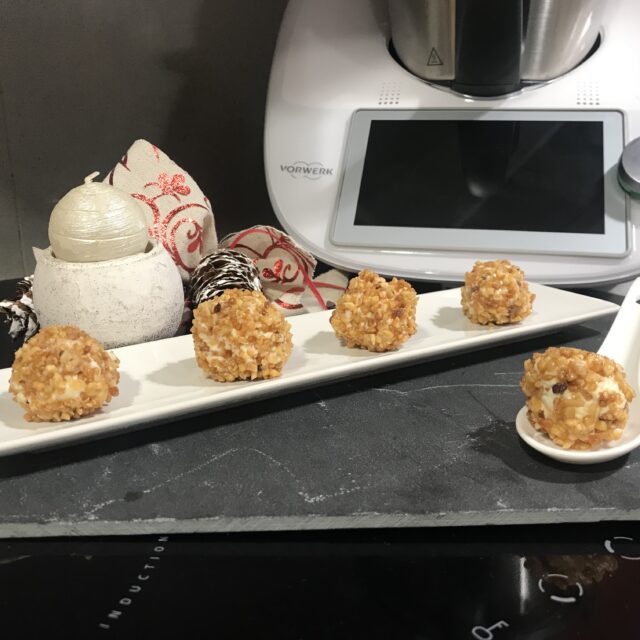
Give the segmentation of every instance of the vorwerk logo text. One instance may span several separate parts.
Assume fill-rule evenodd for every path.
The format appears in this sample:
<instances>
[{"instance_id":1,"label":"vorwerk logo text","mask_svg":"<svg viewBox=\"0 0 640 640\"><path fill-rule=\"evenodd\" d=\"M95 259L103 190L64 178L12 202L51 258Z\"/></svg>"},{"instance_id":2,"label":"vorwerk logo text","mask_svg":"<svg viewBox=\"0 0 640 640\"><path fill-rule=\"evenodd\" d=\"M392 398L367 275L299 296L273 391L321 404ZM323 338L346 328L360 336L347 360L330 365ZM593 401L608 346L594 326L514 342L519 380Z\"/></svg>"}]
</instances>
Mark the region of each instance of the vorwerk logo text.
<instances>
[{"instance_id":1,"label":"vorwerk logo text","mask_svg":"<svg viewBox=\"0 0 640 640\"><path fill-rule=\"evenodd\" d=\"M294 178L303 177L312 180L316 180L324 176L333 175L333 168L324 167L321 163L315 162L307 163L303 161L298 161L294 163L286 165L280 165L281 171L287 173Z\"/></svg>"}]
</instances>

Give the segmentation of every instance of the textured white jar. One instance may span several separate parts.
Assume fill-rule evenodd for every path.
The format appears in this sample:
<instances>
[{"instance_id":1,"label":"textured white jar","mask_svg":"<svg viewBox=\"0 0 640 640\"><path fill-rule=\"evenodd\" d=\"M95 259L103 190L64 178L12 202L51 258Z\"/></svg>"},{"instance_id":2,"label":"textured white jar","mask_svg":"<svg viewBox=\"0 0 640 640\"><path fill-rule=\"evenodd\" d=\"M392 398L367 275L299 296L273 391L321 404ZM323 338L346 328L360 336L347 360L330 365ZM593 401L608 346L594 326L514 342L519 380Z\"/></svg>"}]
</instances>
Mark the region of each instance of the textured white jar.
<instances>
[{"instance_id":1,"label":"textured white jar","mask_svg":"<svg viewBox=\"0 0 640 640\"><path fill-rule=\"evenodd\" d=\"M98 262L72 263L54 258L50 247L44 250L34 249L37 264L34 275L33 288L34 306L41 326L56 324L69 324L78 326L109 348L150 341L174 336L181 322L184 303L184 295L180 274L170 255L158 241L150 241L150 250L128 257Z\"/></svg>"}]
</instances>

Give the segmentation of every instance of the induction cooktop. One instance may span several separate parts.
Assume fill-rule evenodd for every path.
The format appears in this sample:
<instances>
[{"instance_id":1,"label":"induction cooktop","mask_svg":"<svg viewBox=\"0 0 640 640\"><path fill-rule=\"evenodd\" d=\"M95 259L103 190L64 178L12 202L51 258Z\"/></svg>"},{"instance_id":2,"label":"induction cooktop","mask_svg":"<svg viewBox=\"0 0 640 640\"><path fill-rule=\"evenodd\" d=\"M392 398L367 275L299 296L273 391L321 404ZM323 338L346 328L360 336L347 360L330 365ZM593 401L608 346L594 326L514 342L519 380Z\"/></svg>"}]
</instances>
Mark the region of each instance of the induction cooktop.
<instances>
[{"instance_id":1,"label":"induction cooktop","mask_svg":"<svg viewBox=\"0 0 640 640\"><path fill-rule=\"evenodd\" d=\"M514 638L559 639L640 638L640 624L636 604L640 591L640 524L602 523L593 525L466 528L218 535L4 541L0 545L0 586L3 628L19 632L20 637L35 637L55 630L64 638L272 638L285 639L356 638L509 640Z\"/></svg>"}]
</instances>

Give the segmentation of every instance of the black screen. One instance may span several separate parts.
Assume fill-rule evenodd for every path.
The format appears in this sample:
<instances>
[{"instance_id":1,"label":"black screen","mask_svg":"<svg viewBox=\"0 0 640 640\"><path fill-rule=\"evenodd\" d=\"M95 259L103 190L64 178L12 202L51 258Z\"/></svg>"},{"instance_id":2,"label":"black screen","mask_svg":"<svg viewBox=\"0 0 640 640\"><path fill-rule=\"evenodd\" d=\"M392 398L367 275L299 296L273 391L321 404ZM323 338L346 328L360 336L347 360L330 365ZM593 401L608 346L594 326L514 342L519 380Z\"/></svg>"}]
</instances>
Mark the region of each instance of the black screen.
<instances>
[{"instance_id":1,"label":"black screen","mask_svg":"<svg viewBox=\"0 0 640 640\"><path fill-rule=\"evenodd\" d=\"M355 225L583 233L604 234L603 127L602 122L532 121L386 121L372 121L355 217Z\"/></svg>"}]
</instances>

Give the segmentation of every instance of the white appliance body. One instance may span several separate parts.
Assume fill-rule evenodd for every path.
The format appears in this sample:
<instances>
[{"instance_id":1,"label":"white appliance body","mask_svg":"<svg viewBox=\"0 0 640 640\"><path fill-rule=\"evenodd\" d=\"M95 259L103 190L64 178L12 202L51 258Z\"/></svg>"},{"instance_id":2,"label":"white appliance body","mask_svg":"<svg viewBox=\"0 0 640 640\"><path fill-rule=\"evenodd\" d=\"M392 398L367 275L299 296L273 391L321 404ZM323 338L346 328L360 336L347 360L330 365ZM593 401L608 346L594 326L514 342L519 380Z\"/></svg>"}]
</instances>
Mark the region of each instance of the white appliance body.
<instances>
[{"instance_id":1,"label":"white appliance body","mask_svg":"<svg viewBox=\"0 0 640 640\"><path fill-rule=\"evenodd\" d=\"M458 282L476 259L508 258L523 268L529 280L558 285L577 286L612 283L629 279L640 272L638 241L640 230L640 201L627 196L628 228L628 254L622 257L605 257L471 251L428 250L336 246L330 237L343 177L346 140L353 114L360 109L463 109L543 111L620 111L623 116L624 144L640 135L640 77L636 61L640 61L640 1L618 0L608 16L599 49L579 67L547 84L529 87L515 94L497 98L470 98L420 80L397 63L388 51L389 33L385 0L290 0L283 20L272 67L265 120L265 162L267 183L272 204L282 226L299 242L327 264L353 271L366 267L385 274L420 280Z\"/></svg>"}]
</instances>

